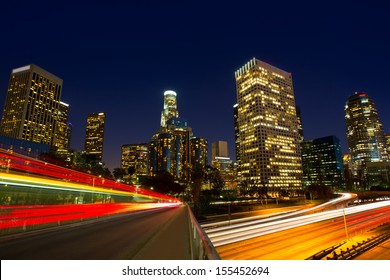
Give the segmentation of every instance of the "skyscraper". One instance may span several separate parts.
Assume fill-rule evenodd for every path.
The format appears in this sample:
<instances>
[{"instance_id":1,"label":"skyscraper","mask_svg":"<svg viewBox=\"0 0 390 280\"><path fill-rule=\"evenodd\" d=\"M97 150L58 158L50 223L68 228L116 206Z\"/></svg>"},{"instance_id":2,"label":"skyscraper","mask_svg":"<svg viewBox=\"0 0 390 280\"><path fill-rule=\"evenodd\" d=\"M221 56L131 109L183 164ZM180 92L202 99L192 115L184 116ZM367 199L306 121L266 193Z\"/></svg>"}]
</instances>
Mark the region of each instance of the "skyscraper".
<instances>
[{"instance_id":1,"label":"skyscraper","mask_svg":"<svg viewBox=\"0 0 390 280\"><path fill-rule=\"evenodd\" d=\"M70 148L70 129L68 121L69 107L69 105L63 102L60 102L58 111L57 116L56 129L56 133L54 137L54 146L58 148Z\"/></svg>"},{"instance_id":2,"label":"skyscraper","mask_svg":"<svg viewBox=\"0 0 390 280\"><path fill-rule=\"evenodd\" d=\"M236 104L233 106L234 128L235 144L236 160L236 161L239 166L240 160L240 152L239 154L240 148L239 149L240 137L239 129L238 116L238 104Z\"/></svg>"},{"instance_id":3,"label":"skyscraper","mask_svg":"<svg viewBox=\"0 0 390 280\"><path fill-rule=\"evenodd\" d=\"M105 123L105 116L106 118L104 111L99 113L93 113L87 116L87 120L86 131L85 144L84 148L87 153L95 156L97 160L102 160L103 154L104 131Z\"/></svg>"},{"instance_id":4,"label":"skyscraper","mask_svg":"<svg viewBox=\"0 0 390 280\"><path fill-rule=\"evenodd\" d=\"M345 113L346 127L348 143L355 172L361 174L365 173L365 167L368 162L374 162L387 161L388 157L386 149L386 142L382 124L379 117L376 106L372 98L365 93L359 93L357 92L348 98L344 108Z\"/></svg>"},{"instance_id":5,"label":"skyscraper","mask_svg":"<svg viewBox=\"0 0 390 280\"><path fill-rule=\"evenodd\" d=\"M232 183L237 180L237 176L235 168L233 161L229 158L228 147L228 143L225 141L219 141L212 143L212 159L211 163L212 167L218 169L220 173L221 177L225 183L225 187L232 187Z\"/></svg>"},{"instance_id":6,"label":"skyscraper","mask_svg":"<svg viewBox=\"0 0 390 280\"><path fill-rule=\"evenodd\" d=\"M63 115L59 116L62 87L63 80L36 65L31 64L18 68L12 70L6 99L0 127L0 134L5 136L46 144L53 146L56 145L56 136L59 130L62 126L58 124L64 121Z\"/></svg>"},{"instance_id":7,"label":"skyscraper","mask_svg":"<svg viewBox=\"0 0 390 280\"><path fill-rule=\"evenodd\" d=\"M218 141L213 143L212 144L212 160L216 159L214 158L217 157L228 157L228 145L226 141Z\"/></svg>"},{"instance_id":8,"label":"skyscraper","mask_svg":"<svg viewBox=\"0 0 390 280\"><path fill-rule=\"evenodd\" d=\"M235 72L238 107L238 126L240 142L239 148L241 180L249 186L265 186L271 188L280 188L294 191L302 188L302 169L300 149L299 144L300 140L291 74L254 58Z\"/></svg>"},{"instance_id":9,"label":"skyscraper","mask_svg":"<svg viewBox=\"0 0 390 280\"><path fill-rule=\"evenodd\" d=\"M329 136L301 142L302 148L303 181L305 186L316 185L325 185L331 187L338 188L343 185L343 162L340 141L336 136Z\"/></svg>"},{"instance_id":10,"label":"skyscraper","mask_svg":"<svg viewBox=\"0 0 390 280\"><path fill-rule=\"evenodd\" d=\"M296 106L296 111L298 123L298 132L300 136L300 141L304 141L303 127L302 122L301 111L299 106Z\"/></svg>"},{"instance_id":11,"label":"skyscraper","mask_svg":"<svg viewBox=\"0 0 390 280\"><path fill-rule=\"evenodd\" d=\"M190 139L191 153L191 163L193 168L203 168L207 166L208 164L208 143L207 139L199 137L193 137Z\"/></svg>"},{"instance_id":12,"label":"skyscraper","mask_svg":"<svg viewBox=\"0 0 390 280\"><path fill-rule=\"evenodd\" d=\"M179 116L177 109L176 95L176 91L168 90L164 92L164 105L163 110L161 114L161 127L166 127L166 123L170 118L174 117L178 118Z\"/></svg>"},{"instance_id":13,"label":"skyscraper","mask_svg":"<svg viewBox=\"0 0 390 280\"><path fill-rule=\"evenodd\" d=\"M160 127L156 134L153 135L149 145L149 175L155 175L160 171L164 171L169 173L173 176L175 180L184 181L189 179L191 167L207 164L207 140L203 138L199 138L193 137L192 129L185 120L179 118L176 103L176 93L172 91L164 91L164 108L161 117Z\"/></svg>"}]
</instances>

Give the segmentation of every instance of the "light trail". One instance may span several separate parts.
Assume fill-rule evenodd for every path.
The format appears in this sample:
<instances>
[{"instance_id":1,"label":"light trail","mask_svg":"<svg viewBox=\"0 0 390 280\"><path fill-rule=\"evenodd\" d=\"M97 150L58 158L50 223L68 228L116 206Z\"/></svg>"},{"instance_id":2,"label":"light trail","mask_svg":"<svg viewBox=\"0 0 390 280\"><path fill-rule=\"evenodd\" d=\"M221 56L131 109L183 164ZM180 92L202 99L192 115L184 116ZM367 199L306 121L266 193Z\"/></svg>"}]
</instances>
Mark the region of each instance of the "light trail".
<instances>
[{"instance_id":1,"label":"light trail","mask_svg":"<svg viewBox=\"0 0 390 280\"><path fill-rule=\"evenodd\" d=\"M125 195L130 193L135 196L146 197L158 200L162 200L174 202L179 202L176 198L158 193L147 189L138 188L133 185L124 184L110 179L77 171L38 160L21 155L13 153L0 149L0 173L4 179L9 181L4 181L5 184L12 184L18 186L29 186L33 183L33 187L38 187L39 183L43 189L49 187L42 182L48 182L51 188L58 189L75 190L89 192L95 192L94 190L101 193L108 194L114 190L119 191L117 194ZM18 172L29 173L23 179L13 172ZM52 179L43 178L37 176L42 176L51 177ZM41 184L36 181L41 179ZM6 176L12 174L14 176ZM59 184L58 180L62 180ZM33 179L28 179L30 177Z\"/></svg>"},{"instance_id":2,"label":"light trail","mask_svg":"<svg viewBox=\"0 0 390 280\"><path fill-rule=\"evenodd\" d=\"M0 183L4 184L5 186L10 185L31 187L36 188L40 188L61 190L72 191L79 191L93 193L108 194L112 194L124 196L131 196L140 197L153 198L153 196L135 192L125 191L114 189L109 189L103 188L99 186L91 186L89 185L72 183L50 179L46 179L39 177L20 175L5 173L0 173Z\"/></svg>"},{"instance_id":3,"label":"light trail","mask_svg":"<svg viewBox=\"0 0 390 280\"><path fill-rule=\"evenodd\" d=\"M383 201L364 205L356 206L349 208L325 211L320 213L310 214L298 217L286 218L283 220L272 221L268 220L268 222L261 221L238 224L230 227L228 226L215 229L206 230L206 232L215 247L233 243L253 238L272 233L322 221L332 219L346 215L362 212L383 207L390 206L390 201ZM388 217L390 220L390 212Z\"/></svg>"},{"instance_id":4,"label":"light trail","mask_svg":"<svg viewBox=\"0 0 390 280\"><path fill-rule=\"evenodd\" d=\"M118 182L110 179L81 172L55 165L0 149L0 192L7 193L8 189L18 194L27 190L39 195L42 189L53 190L52 195L56 195L64 191L67 195L71 194L76 197L75 204L24 205L0 206L0 234L7 234L7 229L32 227L46 225L60 224L66 221L77 221L117 214L164 207L178 206L182 203L173 197L149 190ZM85 193L103 195L110 197L123 197L128 201L132 198L140 198L136 201L148 201L140 203L93 203L79 203L78 196L83 197Z\"/></svg>"},{"instance_id":5,"label":"light trail","mask_svg":"<svg viewBox=\"0 0 390 280\"><path fill-rule=\"evenodd\" d=\"M278 220L298 215L307 214L311 212L320 210L325 208L329 206L355 199L357 198L357 194L345 193L340 193L342 196L337 198L316 206L309 208L300 210L292 211L285 212L281 214L271 214L258 216L254 217L250 217L238 219L234 219L235 225L228 226L228 228L241 227L244 225L258 224L259 222L264 223L276 220ZM203 223L202 228L218 227L226 225L226 221L221 221L223 222L219 222L204 224ZM214 229L210 229L206 232L213 232L218 231L218 228ZM249 220L255 220L253 221L247 221Z\"/></svg>"},{"instance_id":6,"label":"light trail","mask_svg":"<svg viewBox=\"0 0 390 280\"><path fill-rule=\"evenodd\" d=\"M4 206L0 207L0 211L2 214L0 217L0 233L6 229L50 224L54 223L59 224L66 221L74 221L113 215L153 209L179 206L181 203L109 203L105 204L77 204L55 205L9 206Z\"/></svg>"}]
</instances>

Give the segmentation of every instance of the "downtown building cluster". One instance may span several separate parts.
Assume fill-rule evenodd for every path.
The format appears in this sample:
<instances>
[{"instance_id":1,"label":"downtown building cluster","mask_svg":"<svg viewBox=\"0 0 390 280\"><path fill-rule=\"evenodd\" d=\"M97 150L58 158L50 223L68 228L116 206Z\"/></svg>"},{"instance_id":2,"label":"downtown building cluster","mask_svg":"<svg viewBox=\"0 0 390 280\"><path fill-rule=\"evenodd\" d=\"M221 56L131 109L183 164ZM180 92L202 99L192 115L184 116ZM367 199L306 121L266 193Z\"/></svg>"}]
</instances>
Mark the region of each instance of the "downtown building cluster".
<instances>
[{"instance_id":1,"label":"downtown building cluster","mask_svg":"<svg viewBox=\"0 0 390 280\"><path fill-rule=\"evenodd\" d=\"M348 143L350 154L342 156L340 140L336 136L332 135L310 140L304 138L300 108L295 105L292 77L290 73L253 58L242 67L235 72L236 81L237 103L233 107L235 144L239 179L241 187L267 187L268 193L278 195L274 192L283 189L292 193L302 189L306 190L311 186L326 186L335 190L345 188L359 190L364 190L381 183L389 186L390 180L389 144L390 135L384 133L375 104L371 98L365 93L356 93L348 98L345 107L345 117Z\"/></svg>"},{"instance_id":2,"label":"downtown building cluster","mask_svg":"<svg viewBox=\"0 0 390 280\"><path fill-rule=\"evenodd\" d=\"M134 177L137 183L140 176L154 176L160 173L166 173L172 175L173 179L178 182L186 182L190 180L192 170L197 169L204 169L208 164L208 143L206 138L195 137L191 128L186 120L179 118L179 113L177 109L177 92L170 90L164 91L164 100L163 109L161 115L160 127L148 143L140 144L130 144L122 145L121 168L126 171L129 167L133 167Z\"/></svg>"},{"instance_id":3,"label":"downtown building cluster","mask_svg":"<svg viewBox=\"0 0 390 280\"><path fill-rule=\"evenodd\" d=\"M61 100L62 94L63 80L55 75L33 64L20 67L12 70L8 87L4 109L0 125L0 148L7 150L11 150L15 152L33 157L37 157L42 154L55 154L66 161L71 162L76 153L70 148L72 131L72 124L68 121L69 113L69 105ZM98 161L102 161L104 133L105 115L104 112L88 114L85 143L85 149L80 153L86 153Z\"/></svg>"},{"instance_id":4,"label":"downtown building cluster","mask_svg":"<svg viewBox=\"0 0 390 280\"><path fill-rule=\"evenodd\" d=\"M235 72L237 103L233 107L236 162L230 159L226 141L218 141L212 144L211 166L219 170L227 188L244 187L266 187L271 195L278 195L279 190L285 190L293 194L314 185L324 185L337 189L345 187L363 189L381 182L390 182L389 169L390 135L384 133L374 101L365 93L356 93L349 97L345 105L345 120L350 154L342 156L340 140L334 134L315 139L304 139L301 114L301 109L296 106L291 73L285 71L257 59L253 58ZM4 109L0 126L0 148L11 149L16 152L32 156L53 151L68 161L80 156L76 152L70 149L72 126L68 121L69 105L62 101L62 79L35 65L28 65L12 70ZM123 178L129 182L139 183L139 178L145 176L154 176L160 173L168 173L178 182L188 182L193 169L208 168L209 162L207 138L195 137L187 121L179 117L176 91L168 90L163 93L163 106L159 128L151 138L143 143L129 144L122 144L120 168L125 171ZM106 117L104 112L88 114L87 120L84 152L101 163L103 159L103 148Z\"/></svg>"}]
</instances>

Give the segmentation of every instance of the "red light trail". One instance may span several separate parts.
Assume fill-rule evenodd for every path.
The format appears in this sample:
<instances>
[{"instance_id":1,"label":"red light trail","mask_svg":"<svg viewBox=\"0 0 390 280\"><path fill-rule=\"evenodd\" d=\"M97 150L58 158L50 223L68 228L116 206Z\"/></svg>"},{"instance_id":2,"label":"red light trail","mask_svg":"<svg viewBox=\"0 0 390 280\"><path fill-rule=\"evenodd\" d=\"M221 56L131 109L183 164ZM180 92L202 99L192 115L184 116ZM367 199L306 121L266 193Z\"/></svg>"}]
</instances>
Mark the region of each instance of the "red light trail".
<instances>
[{"instance_id":1,"label":"red light trail","mask_svg":"<svg viewBox=\"0 0 390 280\"><path fill-rule=\"evenodd\" d=\"M43 190L64 191L75 194L97 194L109 196L117 196L133 198L137 198L146 202L138 203L105 203L73 204L39 205L0 205L0 230L14 228L56 223L93 218L122 213L165 207L177 206L182 203L174 197L165 195L149 190L125 184L109 179L87 174L51 164L24 156L11 153L4 150L0 149L0 191L6 191L12 186L18 193L18 189Z\"/></svg>"}]
</instances>

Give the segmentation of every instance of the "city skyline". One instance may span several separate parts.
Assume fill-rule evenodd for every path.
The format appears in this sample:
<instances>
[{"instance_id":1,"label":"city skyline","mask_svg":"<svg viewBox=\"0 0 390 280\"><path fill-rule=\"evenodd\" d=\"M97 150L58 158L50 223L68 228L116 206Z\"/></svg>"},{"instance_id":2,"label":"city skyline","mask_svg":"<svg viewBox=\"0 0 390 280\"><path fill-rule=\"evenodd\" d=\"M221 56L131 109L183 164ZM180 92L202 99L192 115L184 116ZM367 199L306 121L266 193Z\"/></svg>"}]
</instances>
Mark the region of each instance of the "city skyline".
<instances>
[{"instance_id":1,"label":"city skyline","mask_svg":"<svg viewBox=\"0 0 390 280\"><path fill-rule=\"evenodd\" d=\"M111 170L120 166L121 146L128 143L147 143L160 124L164 90L174 90L177 94L180 114L196 131L197 136L207 138L209 144L218 141L227 141L231 158L235 156L234 143L233 106L236 102L234 71L254 57L292 73L296 105L301 108L304 135L307 140L333 135L340 139L343 152L348 152L343 108L347 98L355 92L365 92L375 100L385 133L390 133L390 112L386 111L389 100L386 85L387 66L390 62L387 50L390 45L385 14L381 7L339 5L335 12L330 5L306 14L298 13L299 7L290 4L275 17L261 13L252 17L247 16L249 8L225 4L222 16L218 4L210 3L205 10L200 4L196 5L171 2L165 4L155 3L152 10L146 3L130 4L115 4L107 9L101 5L89 6L83 3L76 6L57 6L58 12L54 14L42 12L34 6L18 9L18 15L22 18L39 11L42 17L31 17L31 27L43 26L46 44L35 43L39 28L20 36L25 26L22 20L15 20L13 12L18 4L6 3L1 26L13 25L9 28L4 28L3 35L9 40L1 46L2 62L0 69L0 104L1 112L4 107L10 73L13 69L33 63L63 79L62 100L69 105L69 120L73 125L72 148L83 149L85 133L85 119L90 112L104 111L107 115L103 160ZM254 4L250 10L277 9L276 4ZM198 20L200 12L203 20Z\"/></svg>"}]
</instances>

